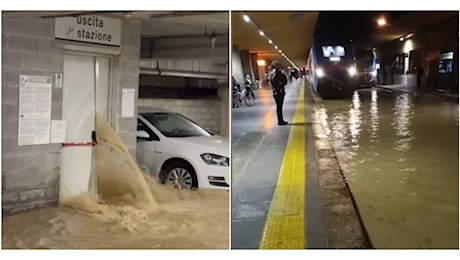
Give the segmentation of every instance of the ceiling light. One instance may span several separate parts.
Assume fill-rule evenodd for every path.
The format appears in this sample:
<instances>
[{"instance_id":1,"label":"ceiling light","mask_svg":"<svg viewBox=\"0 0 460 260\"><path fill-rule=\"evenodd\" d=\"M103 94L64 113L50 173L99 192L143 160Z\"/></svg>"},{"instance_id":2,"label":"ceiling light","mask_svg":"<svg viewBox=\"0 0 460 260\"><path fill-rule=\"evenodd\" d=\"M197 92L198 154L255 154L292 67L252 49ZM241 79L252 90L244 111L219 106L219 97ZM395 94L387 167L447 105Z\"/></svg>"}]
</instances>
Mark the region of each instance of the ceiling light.
<instances>
[{"instance_id":1,"label":"ceiling light","mask_svg":"<svg viewBox=\"0 0 460 260\"><path fill-rule=\"evenodd\" d=\"M264 36L264 32L260 30L259 29L259 34L262 36Z\"/></svg>"},{"instance_id":2,"label":"ceiling light","mask_svg":"<svg viewBox=\"0 0 460 260\"><path fill-rule=\"evenodd\" d=\"M278 46L275 46L275 49L278 49Z\"/></svg>"},{"instance_id":3,"label":"ceiling light","mask_svg":"<svg viewBox=\"0 0 460 260\"><path fill-rule=\"evenodd\" d=\"M273 42L270 38L269 40L269 44L272 44Z\"/></svg>"},{"instance_id":4,"label":"ceiling light","mask_svg":"<svg viewBox=\"0 0 460 260\"><path fill-rule=\"evenodd\" d=\"M404 37L402 37L398 39L401 41L404 41Z\"/></svg>"},{"instance_id":5,"label":"ceiling light","mask_svg":"<svg viewBox=\"0 0 460 260\"><path fill-rule=\"evenodd\" d=\"M281 49L280 51L279 49L279 53L282 53Z\"/></svg>"},{"instance_id":6,"label":"ceiling light","mask_svg":"<svg viewBox=\"0 0 460 260\"><path fill-rule=\"evenodd\" d=\"M250 22L250 19L248 15L243 15L243 19L247 22Z\"/></svg>"}]
</instances>

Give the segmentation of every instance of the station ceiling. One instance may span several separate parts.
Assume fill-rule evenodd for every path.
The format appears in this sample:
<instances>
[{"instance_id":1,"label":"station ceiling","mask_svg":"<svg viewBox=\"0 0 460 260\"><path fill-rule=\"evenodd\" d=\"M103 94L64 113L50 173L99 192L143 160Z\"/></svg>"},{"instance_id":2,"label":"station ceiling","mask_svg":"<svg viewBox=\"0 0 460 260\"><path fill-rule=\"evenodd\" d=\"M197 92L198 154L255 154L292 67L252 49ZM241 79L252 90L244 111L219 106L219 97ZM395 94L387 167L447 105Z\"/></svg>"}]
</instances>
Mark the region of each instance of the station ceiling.
<instances>
[{"instance_id":1,"label":"station ceiling","mask_svg":"<svg viewBox=\"0 0 460 260\"><path fill-rule=\"evenodd\" d=\"M244 12L234 11L231 16L232 44L237 45L239 49L243 49L248 50L252 53L256 53L261 57L267 60L276 60L286 65L292 65L280 55L279 51L274 48L276 44L297 67L305 66L309 52L311 42L319 12L273 11L262 11ZM244 14L248 15L252 22L246 22L243 18ZM259 29L263 31L266 37L262 37L259 33ZM269 43L268 39L272 40L273 44Z\"/></svg>"},{"instance_id":2,"label":"station ceiling","mask_svg":"<svg viewBox=\"0 0 460 260\"><path fill-rule=\"evenodd\" d=\"M372 33L365 37L359 38L357 42L360 46L371 48L390 41L396 40L410 33L414 33L428 27L442 22L448 19L454 18L458 19L458 11L417 11L407 12L407 11L396 17L391 14L394 12L382 12L381 17L387 17L387 25L380 28L376 27Z\"/></svg>"}]
</instances>

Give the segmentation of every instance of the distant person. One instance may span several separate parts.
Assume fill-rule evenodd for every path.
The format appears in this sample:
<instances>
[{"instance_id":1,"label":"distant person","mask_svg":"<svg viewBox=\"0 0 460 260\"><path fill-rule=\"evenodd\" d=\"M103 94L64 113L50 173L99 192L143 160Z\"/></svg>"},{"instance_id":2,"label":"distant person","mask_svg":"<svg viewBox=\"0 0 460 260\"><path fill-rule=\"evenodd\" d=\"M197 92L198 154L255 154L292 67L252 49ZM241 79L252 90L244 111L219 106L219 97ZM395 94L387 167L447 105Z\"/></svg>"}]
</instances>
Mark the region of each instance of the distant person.
<instances>
[{"instance_id":1,"label":"distant person","mask_svg":"<svg viewBox=\"0 0 460 260\"><path fill-rule=\"evenodd\" d=\"M248 74L246 74L245 79L245 86L247 91L254 99L256 98L252 88L253 84L251 76Z\"/></svg>"},{"instance_id":2,"label":"distant person","mask_svg":"<svg viewBox=\"0 0 460 260\"><path fill-rule=\"evenodd\" d=\"M287 123L283 118L283 106L285 94L285 86L287 83L287 78L285 74L283 73L281 65L277 62L276 61L272 62L271 66L274 70L274 73L272 78L271 79L271 83L273 92L273 96L275 100L276 104L277 117L278 121L278 125L287 125Z\"/></svg>"},{"instance_id":3,"label":"distant person","mask_svg":"<svg viewBox=\"0 0 460 260\"><path fill-rule=\"evenodd\" d=\"M416 67L417 83L417 88L421 88L422 84L423 77L424 73L424 69L422 65L420 64Z\"/></svg>"}]
</instances>

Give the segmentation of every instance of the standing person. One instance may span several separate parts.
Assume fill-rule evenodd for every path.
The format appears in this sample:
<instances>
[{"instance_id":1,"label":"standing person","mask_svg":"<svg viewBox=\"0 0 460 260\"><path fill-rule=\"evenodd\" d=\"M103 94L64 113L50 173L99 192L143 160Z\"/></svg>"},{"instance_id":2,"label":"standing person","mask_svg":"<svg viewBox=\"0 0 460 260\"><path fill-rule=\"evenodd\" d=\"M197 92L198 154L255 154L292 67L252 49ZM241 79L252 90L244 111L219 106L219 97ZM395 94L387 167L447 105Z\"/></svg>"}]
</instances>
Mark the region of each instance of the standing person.
<instances>
[{"instance_id":1,"label":"standing person","mask_svg":"<svg viewBox=\"0 0 460 260\"><path fill-rule=\"evenodd\" d=\"M422 86L422 82L424 73L424 69L422 65L420 64L416 67L417 83L417 87L419 90Z\"/></svg>"},{"instance_id":2,"label":"standing person","mask_svg":"<svg viewBox=\"0 0 460 260\"><path fill-rule=\"evenodd\" d=\"M252 79L250 75L248 74L246 74L245 79L245 86L247 91L254 99L256 98L252 88Z\"/></svg>"},{"instance_id":3,"label":"standing person","mask_svg":"<svg viewBox=\"0 0 460 260\"><path fill-rule=\"evenodd\" d=\"M283 118L283 111L282 111L285 94L285 86L287 83L287 77L282 71L281 65L277 62L275 61L273 62L272 62L271 66L274 70L274 74L272 78L271 79L271 83L273 92L273 96L275 100L276 104L276 108L278 121L278 125L286 125L287 123Z\"/></svg>"}]
</instances>

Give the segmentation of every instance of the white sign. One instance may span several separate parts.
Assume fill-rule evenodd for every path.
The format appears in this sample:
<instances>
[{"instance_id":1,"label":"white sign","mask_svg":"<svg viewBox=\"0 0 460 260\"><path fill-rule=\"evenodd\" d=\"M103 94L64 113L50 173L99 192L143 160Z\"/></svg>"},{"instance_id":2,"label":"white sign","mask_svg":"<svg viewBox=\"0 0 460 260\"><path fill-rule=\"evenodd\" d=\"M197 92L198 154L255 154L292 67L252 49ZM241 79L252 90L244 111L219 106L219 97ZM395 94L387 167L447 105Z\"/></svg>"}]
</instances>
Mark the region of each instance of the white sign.
<instances>
[{"instance_id":1,"label":"white sign","mask_svg":"<svg viewBox=\"0 0 460 260\"><path fill-rule=\"evenodd\" d=\"M122 92L122 117L134 117L135 99L135 89L123 89Z\"/></svg>"},{"instance_id":2,"label":"white sign","mask_svg":"<svg viewBox=\"0 0 460 260\"><path fill-rule=\"evenodd\" d=\"M51 143L64 143L65 141L66 120L52 120L51 123Z\"/></svg>"},{"instance_id":3,"label":"white sign","mask_svg":"<svg viewBox=\"0 0 460 260\"><path fill-rule=\"evenodd\" d=\"M52 90L52 77L36 76L32 76L20 75L19 115L18 138L18 145L26 145L49 144L50 140L50 124L51 118Z\"/></svg>"},{"instance_id":4,"label":"white sign","mask_svg":"<svg viewBox=\"0 0 460 260\"><path fill-rule=\"evenodd\" d=\"M90 15L84 15L86 16L66 17L61 17L55 18L55 38L60 39L70 40L100 44L120 46L121 40L121 20L119 19Z\"/></svg>"}]
</instances>

